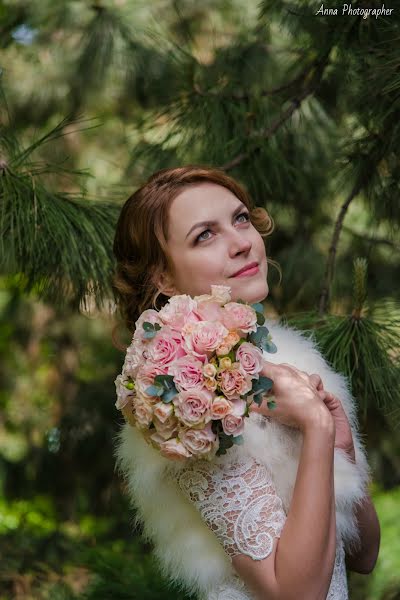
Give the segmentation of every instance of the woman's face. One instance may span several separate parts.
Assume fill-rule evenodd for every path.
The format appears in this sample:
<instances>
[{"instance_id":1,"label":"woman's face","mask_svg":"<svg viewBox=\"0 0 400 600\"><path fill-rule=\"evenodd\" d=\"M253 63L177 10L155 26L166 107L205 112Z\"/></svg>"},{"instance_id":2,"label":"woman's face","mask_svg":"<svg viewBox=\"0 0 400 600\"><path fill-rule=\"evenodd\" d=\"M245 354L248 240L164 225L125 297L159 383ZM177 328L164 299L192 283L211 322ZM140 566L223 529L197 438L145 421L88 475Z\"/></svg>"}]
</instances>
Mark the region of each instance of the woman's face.
<instances>
[{"instance_id":1,"label":"woman's face","mask_svg":"<svg viewBox=\"0 0 400 600\"><path fill-rule=\"evenodd\" d=\"M168 295L187 294L192 296L211 293L211 284L230 286L232 302L239 299L252 303L263 300L268 294L267 273L268 267L263 239L249 220L249 213L245 205L227 188L213 183L205 182L185 189L174 199L170 207L168 229L168 248L173 267L173 273L165 278L159 288ZM256 267L236 277L237 272L252 263L256 263Z\"/></svg>"}]
</instances>

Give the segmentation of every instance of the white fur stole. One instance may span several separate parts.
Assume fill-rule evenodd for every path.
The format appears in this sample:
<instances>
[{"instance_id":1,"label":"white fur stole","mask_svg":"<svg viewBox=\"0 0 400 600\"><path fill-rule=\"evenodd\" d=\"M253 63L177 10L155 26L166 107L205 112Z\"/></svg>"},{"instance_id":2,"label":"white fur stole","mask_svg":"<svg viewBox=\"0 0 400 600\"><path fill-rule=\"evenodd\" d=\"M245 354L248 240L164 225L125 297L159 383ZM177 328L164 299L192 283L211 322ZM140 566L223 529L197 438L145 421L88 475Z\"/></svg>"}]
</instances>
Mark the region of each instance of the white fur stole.
<instances>
[{"instance_id":1,"label":"white fur stole","mask_svg":"<svg viewBox=\"0 0 400 600\"><path fill-rule=\"evenodd\" d=\"M204 595L234 574L231 562L215 535L202 520L199 512L182 493L171 476L174 469L179 469L182 463L175 463L163 457L145 441L140 432L126 423L120 433L116 450L117 464L125 477L132 505L136 510L134 519L136 524L142 524L145 537L153 543L157 560L164 576L188 592ZM276 354L265 353L265 359L274 363L289 363L306 372L319 374L326 389L339 398L348 417L352 429L357 463L352 463L341 450L335 448L334 467L334 478L337 532L342 538L347 549L357 545L358 533L354 514L354 510L365 494L370 477L370 471L358 429L355 404L346 378L332 369L321 355L315 342L296 329L266 319L266 324L278 349ZM227 454L244 450L265 464L271 473L278 494L282 500L286 513L289 509L295 483L303 435L298 430L284 426L273 419L269 420L253 412L246 421L243 445L232 448Z\"/></svg>"}]
</instances>

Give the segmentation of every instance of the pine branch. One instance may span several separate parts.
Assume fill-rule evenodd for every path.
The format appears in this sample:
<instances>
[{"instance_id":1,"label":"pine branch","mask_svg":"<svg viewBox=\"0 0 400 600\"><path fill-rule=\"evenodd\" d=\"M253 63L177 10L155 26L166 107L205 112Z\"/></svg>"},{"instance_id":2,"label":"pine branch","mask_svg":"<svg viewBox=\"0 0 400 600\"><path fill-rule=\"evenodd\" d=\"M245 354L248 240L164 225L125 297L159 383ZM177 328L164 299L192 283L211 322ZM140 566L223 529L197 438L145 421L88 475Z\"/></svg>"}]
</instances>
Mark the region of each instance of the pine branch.
<instances>
[{"instance_id":1,"label":"pine branch","mask_svg":"<svg viewBox=\"0 0 400 600\"><path fill-rule=\"evenodd\" d=\"M369 185L376 175L378 167L388 150L381 142L381 138L385 139L389 136L392 125L391 115L382 131L380 136L373 135L373 140L372 147L360 150L361 159L356 176L356 181L350 193L340 209L335 224L332 236L327 259L324 277L319 299L319 315L321 316L327 312L330 298L330 292L333 281L337 250L341 232L347 211L352 201L363 191L367 190ZM366 140L362 140L360 145L371 139L369 135Z\"/></svg>"},{"instance_id":2,"label":"pine branch","mask_svg":"<svg viewBox=\"0 0 400 600\"><path fill-rule=\"evenodd\" d=\"M396 251L400 251L400 244L397 244L391 240L383 237L373 236L369 236L364 233L358 232L348 226L344 225L343 224L342 229L349 233L353 236L366 242L373 244L379 244L386 245L391 248L392 248Z\"/></svg>"},{"instance_id":3,"label":"pine branch","mask_svg":"<svg viewBox=\"0 0 400 600\"><path fill-rule=\"evenodd\" d=\"M258 132L253 132L252 136L256 136L264 140L268 139L273 136L276 132L300 107L303 101L317 90L323 76L324 71L329 61L330 48L323 57L314 61L308 72L311 72L315 67L315 71L311 77L311 81L296 97L291 100L291 105L267 128ZM251 156L261 146L256 146L249 151L243 152L219 167L221 170L228 171L236 167Z\"/></svg>"},{"instance_id":4,"label":"pine branch","mask_svg":"<svg viewBox=\"0 0 400 600\"><path fill-rule=\"evenodd\" d=\"M281 318L284 322L299 329L316 342L321 352L334 369L344 374L351 384L352 393L360 403L360 408L365 420L369 409L376 405L386 417L390 426L394 428L400 426L400 367L399 363L400 349L400 307L398 303L385 299L377 303L372 308L367 305L367 261L363 259L355 259L354 265L353 309L350 315L319 315L315 310Z\"/></svg>"},{"instance_id":5,"label":"pine branch","mask_svg":"<svg viewBox=\"0 0 400 600\"><path fill-rule=\"evenodd\" d=\"M335 224L327 258L323 284L321 290L319 304L319 314L321 317L326 313L330 295L330 290L334 275L334 271L337 248L344 219L347 212L348 208L353 200L359 193L362 186L362 182L358 182L353 188L349 195L341 207L337 218Z\"/></svg>"},{"instance_id":6,"label":"pine branch","mask_svg":"<svg viewBox=\"0 0 400 600\"><path fill-rule=\"evenodd\" d=\"M0 167L0 269L7 274L16 276L24 291L33 291L46 300L61 305L68 303L76 309L93 299L97 307L101 308L105 300L112 297L111 276L114 266L112 247L114 228L119 211L118 205L111 202L89 201L82 193L70 194L50 191L43 181L53 174L60 173L77 176L85 173L66 169L58 165L47 165L29 160L33 153L44 144L65 134L64 127L72 121L64 120L24 150L20 149L16 139L10 140L3 135L1 141L3 156Z\"/></svg>"}]
</instances>

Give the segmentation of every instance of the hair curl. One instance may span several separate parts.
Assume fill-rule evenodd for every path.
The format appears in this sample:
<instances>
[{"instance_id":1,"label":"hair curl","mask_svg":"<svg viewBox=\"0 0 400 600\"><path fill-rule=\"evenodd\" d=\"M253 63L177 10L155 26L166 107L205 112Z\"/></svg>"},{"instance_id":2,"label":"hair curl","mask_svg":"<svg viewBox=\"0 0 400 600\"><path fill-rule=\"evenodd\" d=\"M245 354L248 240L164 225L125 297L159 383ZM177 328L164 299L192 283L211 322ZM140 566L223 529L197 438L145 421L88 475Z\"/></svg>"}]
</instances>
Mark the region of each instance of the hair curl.
<instances>
[{"instance_id":1,"label":"hair curl","mask_svg":"<svg viewBox=\"0 0 400 600\"><path fill-rule=\"evenodd\" d=\"M204 182L211 182L225 187L244 203L250 214L250 220L261 236L265 238L271 234L274 229L274 221L265 208L255 207L248 193L239 183L219 169L200 165L187 165L182 167L162 169L156 172L137 190L129 197L123 206L117 222L113 250L117 262L113 280L113 289L117 305L128 330L133 333L136 322L142 312L149 308L159 309L170 299L157 289L152 279L155 273L166 271L172 267L167 250L167 234L169 209L172 202L184 188ZM268 263L276 266L281 276L279 264L267 258ZM113 342L118 348L123 349L114 338L115 327L113 333Z\"/></svg>"}]
</instances>

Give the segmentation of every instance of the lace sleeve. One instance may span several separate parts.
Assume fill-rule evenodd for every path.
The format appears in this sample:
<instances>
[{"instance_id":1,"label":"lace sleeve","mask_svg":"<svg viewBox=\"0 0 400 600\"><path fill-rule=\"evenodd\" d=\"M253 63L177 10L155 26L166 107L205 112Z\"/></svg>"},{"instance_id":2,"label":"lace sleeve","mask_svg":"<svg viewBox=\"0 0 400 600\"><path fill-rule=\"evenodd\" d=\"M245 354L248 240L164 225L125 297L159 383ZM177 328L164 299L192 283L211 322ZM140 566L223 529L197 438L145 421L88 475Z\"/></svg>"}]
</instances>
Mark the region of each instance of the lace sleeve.
<instances>
[{"instance_id":1,"label":"lace sleeve","mask_svg":"<svg viewBox=\"0 0 400 600\"><path fill-rule=\"evenodd\" d=\"M272 551L273 539L280 536L286 517L281 500L277 495L271 476L267 469L252 458L240 458L229 464L212 463L200 460L180 471L175 478L181 490L194 504L209 528L214 532L222 544L230 559L239 554L245 554L256 560L266 558Z\"/></svg>"}]
</instances>

